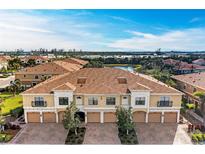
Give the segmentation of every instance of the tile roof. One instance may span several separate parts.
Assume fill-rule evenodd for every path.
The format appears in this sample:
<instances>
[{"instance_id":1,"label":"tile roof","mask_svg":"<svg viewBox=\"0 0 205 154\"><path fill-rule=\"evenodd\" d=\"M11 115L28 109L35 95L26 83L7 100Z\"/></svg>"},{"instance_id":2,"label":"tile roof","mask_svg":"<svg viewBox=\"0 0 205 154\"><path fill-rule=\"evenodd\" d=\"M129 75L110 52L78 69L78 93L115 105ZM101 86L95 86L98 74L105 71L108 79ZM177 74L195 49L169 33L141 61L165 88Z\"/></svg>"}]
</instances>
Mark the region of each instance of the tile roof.
<instances>
[{"instance_id":1,"label":"tile roof","mask_svg":"<svg viewBox=\"0 0 205 154\"><path fill-rule=\"evenodd\" d=\"M70 63L61 61L56 61L54 62L44 63L44 64L33 66L35 67L29 67L24 69L17 72L15 73L18 74L63 74L63 73L75 71L80 69L81 68L83 67L80 65Z\"/></svg>"},{"instance_id":2,"label":"tile roof","mask_svg":"<svg viewBox=\"0 0 205 154\"><path fill-rule=\"evenodd\" d=\"M82 65L85 65L89 62L81 59L73 58L66 58L68 59L64 59L64 61L71 63Z\"/></svg>"},{"instance_id":3,"label":"tile roof","mask_svg":"<svg viewBox=\"0 0 205 154\"><path fill-rule=\"evenodd\" d=\"M200 88L205 89L205 72L201 72L199 73L194 73L190 74L178 75L172 76L173 79L181 81L189 84Z\"/></svg>"},{"instance_id":4,"label":"tile roof","mask_svg":"<svg viewBox=\"0 0 205 154\"><path fill-rule=\"evenodd\" d=\"M6 62L12 58L9 56L0 56L0 62Z\"/></svg>"},{"instance_id":5,"label":"tile roof","mask_svg":"<svg viewBox=\"0 0 205 154\"><path fill-rule=\"evenodd\" d=\"M128 93L132 90L146 90L156 93L180 93L179 91L164 84L159 81L155 80L154 80L143 75L139 74L130 73L130 72L119 69L113 68L85 68L69 74L67 73L63 75L58 76L45 81L31 88L24 92L22 93L24 94L41 93L51 93L57 86L59 91L60 88L59 85L63 85L62 87L64 90L65 86L62 84L68 84L68 83L75 87L74 93L83 94L121 94ZM127 79L127 83L125 84L120 84L118 81L119 76ZM79 78L85 78L86 82L83 84L77 84L77 82Z\"/></svg>"},{"instance_id":6,"label":"tile roof","mask_svg":"<svg viewBox=\"0 0 205 154\"><path fill-rule=\"evenodd\" d=\"M177 70L195 70L193 69L201 70L205 70L205 66L201 66L196 64L190 64L186 62L181 61L172 59L171 58L169 59L164 60L164 64L170 65L174 66L174 69Z\"/></svg>"}]
</instances>

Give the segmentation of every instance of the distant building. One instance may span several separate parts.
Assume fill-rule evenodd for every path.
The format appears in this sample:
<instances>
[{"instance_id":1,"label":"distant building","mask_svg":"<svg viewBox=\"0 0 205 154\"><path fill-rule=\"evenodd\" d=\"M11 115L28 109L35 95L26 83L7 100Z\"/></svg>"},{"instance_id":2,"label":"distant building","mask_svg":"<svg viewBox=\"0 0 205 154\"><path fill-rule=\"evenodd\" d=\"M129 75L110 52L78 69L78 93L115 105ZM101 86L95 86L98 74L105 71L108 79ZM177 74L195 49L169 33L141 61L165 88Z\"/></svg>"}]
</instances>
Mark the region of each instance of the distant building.
<instances>
[{"instance_id":1,"label":"distant building","mask_svg":"<svg viewBox=\"0 0 205 154\"><path fill-rule=\"evenodd\" d=\"M194 64L201 65L205 66L205 59L198 59L191 62Z\"/></svg>"},{"instance_id":2,"label":"distant building","mask_svg":"<svg viewBox=\"0 0 205 154\"><path fill-rule=\"evenodd\" d=\"M164 59L164 64L167 65L172 66L175 73L176 74L185 74L194 73L201 72L205 71L205 66L198 65L196 64L190 64L186 62L181 61L172 59L166 59L165 61Z\"/></svg>"}]
</instances>

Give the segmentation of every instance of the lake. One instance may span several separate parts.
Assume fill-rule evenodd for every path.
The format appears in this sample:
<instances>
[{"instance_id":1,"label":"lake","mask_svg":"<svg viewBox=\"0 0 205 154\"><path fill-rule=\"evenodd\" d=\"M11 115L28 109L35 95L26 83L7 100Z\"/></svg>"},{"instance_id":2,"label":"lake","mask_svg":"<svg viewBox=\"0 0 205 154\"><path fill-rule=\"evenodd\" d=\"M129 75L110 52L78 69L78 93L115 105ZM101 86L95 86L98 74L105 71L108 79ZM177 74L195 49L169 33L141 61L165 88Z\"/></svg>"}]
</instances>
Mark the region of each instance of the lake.
<instances>
[{"instance_id":1,"label":"lake","mask_svg":"<svg viewBox=\"0 0 205 154\"><path fill-rule=\"evenodd\" d=\"M133 73L134 72L134 68L131 66L115 66L112 68L116 68L128 71Z\"/></svg>"}]
</instances>

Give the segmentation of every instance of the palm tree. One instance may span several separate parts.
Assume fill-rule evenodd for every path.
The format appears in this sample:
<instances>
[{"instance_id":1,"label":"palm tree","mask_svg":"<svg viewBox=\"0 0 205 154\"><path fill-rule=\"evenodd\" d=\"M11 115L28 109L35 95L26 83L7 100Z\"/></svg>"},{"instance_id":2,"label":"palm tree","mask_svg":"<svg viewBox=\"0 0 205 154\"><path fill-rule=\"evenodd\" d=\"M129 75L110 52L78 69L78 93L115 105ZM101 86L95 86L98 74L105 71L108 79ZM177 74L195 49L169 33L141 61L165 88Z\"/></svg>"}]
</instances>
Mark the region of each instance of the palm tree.
<instances>
[{"instance_id":1,"label":"palm tree","mask_svg":"<svg viewBox=\"0 0 205 154\"><path fill-rule=\"evenodd\" d=\"M194 95L195 96L200 98L201 102L200 110L203 116L203 124L205 128L205 93L203 92L195 92Z\"/></svg>"},{"instance_id":2,"label":"palm tree","mask_svg":"<svg viewBox=\"0 0 205 154\"><path fill-rule=\"evenodd\" d=\"M21 89L21 84L20 80L17 79L11 82L9 87L8 88L9 91L13 93L14 97L17 93L19 93Z\"/></svg>"}]
</instances>

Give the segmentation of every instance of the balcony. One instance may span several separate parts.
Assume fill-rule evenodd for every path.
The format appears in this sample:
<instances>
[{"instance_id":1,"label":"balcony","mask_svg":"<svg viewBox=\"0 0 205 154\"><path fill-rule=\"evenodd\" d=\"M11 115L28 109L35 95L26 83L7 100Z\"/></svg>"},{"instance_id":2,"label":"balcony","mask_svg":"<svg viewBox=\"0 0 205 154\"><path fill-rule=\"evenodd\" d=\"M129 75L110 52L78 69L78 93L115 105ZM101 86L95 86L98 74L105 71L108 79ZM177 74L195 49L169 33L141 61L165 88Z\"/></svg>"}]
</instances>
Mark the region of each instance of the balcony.
<instances>
[{"instance_id":1,"label":"balcony","mask_svg":"<svg viewBox=\"0 0 205 154\"><path fill-rule=\"evenodd\" d=\"M33 106L31 107L47 107L47 101L32 101L31 105Z\"/></svg>"},{"instance_id":2,"label":"balcony","mask_svg":"<svg viewBox=\"0 0 205 154\"><path fill-rule=\"evenodd\" d=\"M172 107L173 106L173 102L171 101L158 101L157 103L157 107Z\"/></svg>"}]
</instances>

